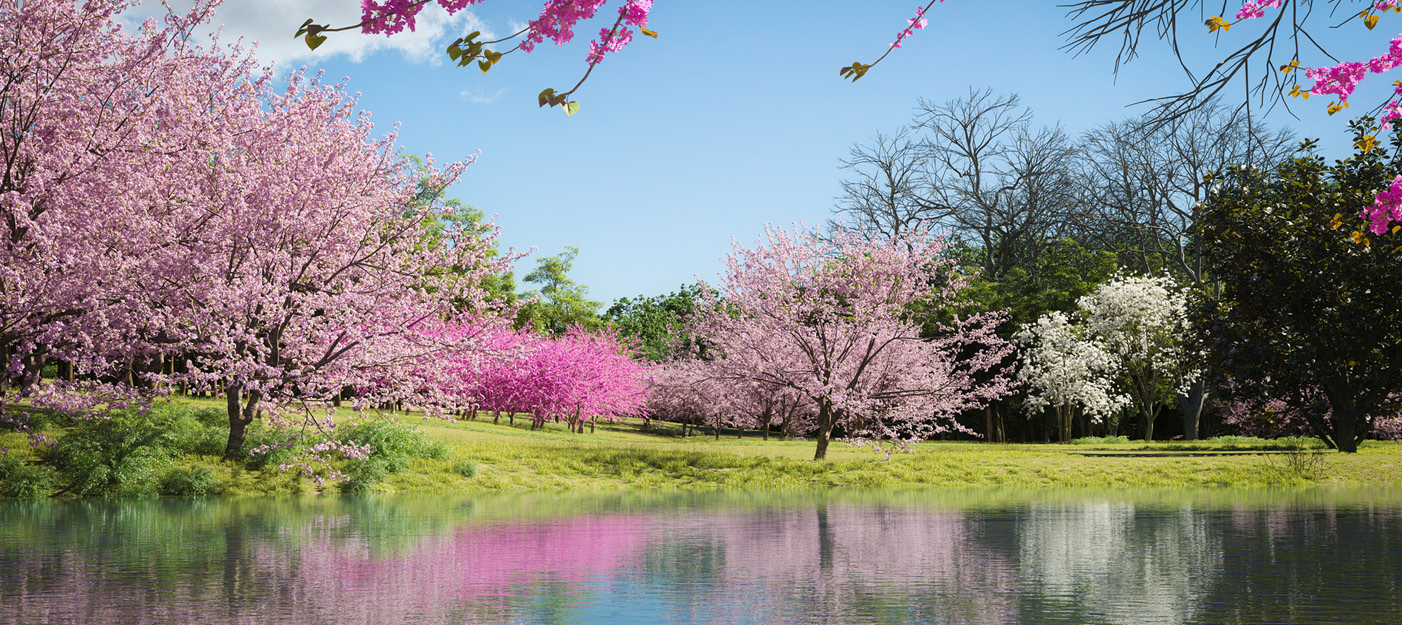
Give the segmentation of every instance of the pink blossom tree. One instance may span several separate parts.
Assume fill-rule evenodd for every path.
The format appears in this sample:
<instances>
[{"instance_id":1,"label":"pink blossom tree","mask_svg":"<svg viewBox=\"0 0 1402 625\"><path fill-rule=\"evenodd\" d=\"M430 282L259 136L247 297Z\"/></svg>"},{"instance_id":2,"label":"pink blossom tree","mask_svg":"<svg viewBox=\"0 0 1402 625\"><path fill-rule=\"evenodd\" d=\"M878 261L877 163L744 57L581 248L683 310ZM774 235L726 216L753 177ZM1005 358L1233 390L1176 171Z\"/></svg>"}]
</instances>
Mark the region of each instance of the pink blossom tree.
<instances>
[{"instance_id":1,"label":"pink blossom tree","mask_svg":"<svg viewBox=\"0 0 1402 625\"><path fill-rule=\"evenodd\" d=\"M78 5L60 0L0 1L0 174L0 385L0 405L8 394L27 395L47 357L57 357L84 372L100 374L158 356L169 311L150 308L147 293L162 288L168 275L147 272L161 245L140 222L158 211L156 197L209 154L203 144L220 136L221 107L237 103L229 86L246 75L251 61L236 54L212 57L191 43L188 32L210 11L208 2L199 2L187 15L169 15L163 25L149 20L135 33L123 31L112 18L133 3L123 0L96 0Z\"/></svg>"},{"instance_id":2,"label":"pink blossom tree","mask_svg":"<svg viewBox=\"0 0 1402 625\"><path fill-rule=\"evenodd\" d=\"M407 384L387 385L385 380L410 380L395 369L451 365L450 361L432 356L454 351L464 335L421 331L462 309L489 312L497 306L480 286L487 276L505 271L508 259L490 256L494 234L449 245L432 243L428 230L438 203L423 201L422 186L440 189L458 176L471 160L455 163L420 180L414 167L395 153L392 135L375 139L367 115L354 113L355 102L340 89L294 73L283 90L275 91L268 80L247 76L227 88L247 91L228 126L238 130L210 138L211 148L191 178L172 185L149 222L150 232L163 243L151 262L154 275L172 276L157 307L171 312L165 331L179 350L192 356L181 379L197 386L221 389L228 402L231 432L224 456L231 459L242 451L244 432L263 402L321 404L348 387L361 389L360 406L411 398L417 389Z\"/></svg>"},{"instance_id":3,"label":"pink blossom tree","mask_svg":"<svg viewBox=\"0 0 1402 625\"><path fill-rule=\"evenodd\" d=\"M953 305L967 280L952 272L952 261L943 256L944 242L919 232L888 240L871 240L841 230L828 237L800 226L792 233L770 226L760 244L750 249L737 245L727 261L725 280L718 290L705 289L697 317L696 335L709 342L732 377L742 377L766 386L794 389L814 403L817 415L815 459L824 459L833 429L840 424L849 436L882 449L882 440L896 441L898 446L950 430L965 430L954 419L960 412L977 408L1008 393L1012 384L1006 372L994 372L999 362L1012 351L1014 345L993 333L1003 314L984 313L963 317L957 314L932 337L923 336L910 308L917 304L934 311Z\"/></svg>"},{"instance_id":4,"label":"pink blossom tree","mask_svg":"<svg viewBox=\"0 0 1402 625\"><path fill-rule=\"evenodd\" d=\"M504 355L482 363L474 369L464 369L461 374L476 404L497 414L525 413L532 415L532 429L543 427L550 420L566 422L572 431L581 433L586 424L592 429L599 419L614 421L626 417L645 417L647 404L646 365L640 360L633 345L619 338L613 329L589 331L576 327L559 337L543 337L528 331L504 333L494 340L503 346Z\"/></svg>"}]
</instances>

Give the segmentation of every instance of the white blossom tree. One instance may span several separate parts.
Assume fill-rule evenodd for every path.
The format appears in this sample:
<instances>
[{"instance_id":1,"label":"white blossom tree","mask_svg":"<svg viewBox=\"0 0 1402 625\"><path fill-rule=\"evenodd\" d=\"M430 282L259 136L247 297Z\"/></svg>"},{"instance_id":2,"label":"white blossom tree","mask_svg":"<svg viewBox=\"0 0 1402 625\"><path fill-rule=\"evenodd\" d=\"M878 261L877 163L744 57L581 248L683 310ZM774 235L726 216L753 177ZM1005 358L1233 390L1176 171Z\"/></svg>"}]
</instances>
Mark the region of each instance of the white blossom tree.
<instances>
[{"instance_id":1,"label":"white blossom tree","mask_svg":"<svg viewBox=\"0 0 1402 625\"><path fill-rule=\"evenodd\" d=\"M1017 339L1023 347L1022 364L1017 376L1018 382L1029 388L1029 395L1023 406L1027 412L1039 411L1049 407L1054 410L1061 441L1070 440L1072 419L1078 408L1097 423L1129 404L1129 397L1118 391L1116 383L1119 362L1099 338L1086 336L1084 325L1073 325L1063 312L1054 311L1041 317L1017 335Z\"/></svg>"},{"instance_id":2,"label":"white blossom tree","mask_svg":"<svg viewBox=\"0 0 1402 625\"><path fill-rule=\"evenodd\" d=\"M1188 323L1186 294L1167 275L1155 277L1118 276L1077 302L1089 335L1100 339L1118 362L1119 372L1133 402L1145 419L1144 440L1152 440L1154 422L1164 400L1172 397L1183 387L1195 380L1199 372L1190 366L1191 353L1187 348Z\"/></svg>"},{"instance_id":3,"label":"white blossom tree","mask_svg":"<svg viewBox=\"0 0 1402 625\"><path fill-rule=\"evenodd\" d=\"M1145 416L1144 440L1152 440L1154 422L1164 400L1172 397L1175 391L1196 379L1198 372L1192 369L1186 343L1188 329L1186 295L1168 276L1152 277L1117 276L1080 300L1075 320L1057 311L1043 316L1019 334L1023 363L1017 379L1031 390L1024 407L1029 411L1054 408L1062 441L1070 439L1071 419L1078 408L1097 422L1132 404Z\"/></svg>"}]
</instances>

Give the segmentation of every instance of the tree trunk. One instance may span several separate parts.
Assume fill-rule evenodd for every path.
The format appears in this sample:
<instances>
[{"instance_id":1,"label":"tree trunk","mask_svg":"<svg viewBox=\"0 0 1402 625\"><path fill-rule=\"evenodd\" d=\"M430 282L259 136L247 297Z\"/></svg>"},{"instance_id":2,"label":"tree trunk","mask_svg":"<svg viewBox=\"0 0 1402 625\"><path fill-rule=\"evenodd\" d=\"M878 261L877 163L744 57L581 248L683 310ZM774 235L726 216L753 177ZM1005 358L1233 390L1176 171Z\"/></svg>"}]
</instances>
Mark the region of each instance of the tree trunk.
<instances>
[{"instance_id":1,"label":"tree trunk","mask_svg":"<svg viewBox=\"0 0 1402 625\"><path fill-rule=\"evenodd\" d=\"M1357 453L1356 427L1360 410L1352 389L1336 377L1325 375L1321 381L1321 385L1326 395L1331 412L1332 429L1331 433L1334 445L1337 450L1344 453Z\"/></svg>"},{"instance_id":2,"label":"tree trunk","mask_svg":"<svg viewBox=\"0 0 1402 625\"><path fill-rule=\"evenodd\" d=\"M764 441L768 441L769 437L770 423L768 418L766 418L763 424L762 433Z\"/></svg>"},{"instance_id":3,"label":"tree trunk","mask_svg":"<svg viewBox=\"0 0 1402 625\"><path fill-rule=\"evenodd\" d=\"M1205 402L1206 394L1206 374L1199 376L1197 380L1190 386L1188 394L1178 396L1184 419L1184 440L1192 441L1198 438L1199 423L1201 412Z\"/></svg>"},{"instance_id":4,"label":"tree trunk","mask_svg":"<svg viewBox=\"0 0 1402 625\"><path fill-rule=\"evenodd\" d=\"M718 411L715 415L715 427L714 436L715 440L719 441L720 437L721 421L721 416Z\"/></svg>"},{"instance_id":5,"label":"tree trunk","mask_svg":"<svg viewBox=\"0 0 1402 625\"><path fill-rule=\"evenodd\" d=\"M817 445L814 460L821 460L825 459L831 431L834 427L835 417L830 401L820 399L817 429Z\"/></svg>"},{"instance_id":6,"label":"tree trunk","mask_svg":"<svg viewBox=\"0 0 1402 625\"><path fill-rule=\"evenodd\" d=\"M246 440L247 428L257 412L261 391L249 392L246 405L241 405L241 382L231 381L224 388L227 401L227 412L230 422L230 432L223 458L226 461L235 461L240 458Z\"/></svg>"}]
</instances>

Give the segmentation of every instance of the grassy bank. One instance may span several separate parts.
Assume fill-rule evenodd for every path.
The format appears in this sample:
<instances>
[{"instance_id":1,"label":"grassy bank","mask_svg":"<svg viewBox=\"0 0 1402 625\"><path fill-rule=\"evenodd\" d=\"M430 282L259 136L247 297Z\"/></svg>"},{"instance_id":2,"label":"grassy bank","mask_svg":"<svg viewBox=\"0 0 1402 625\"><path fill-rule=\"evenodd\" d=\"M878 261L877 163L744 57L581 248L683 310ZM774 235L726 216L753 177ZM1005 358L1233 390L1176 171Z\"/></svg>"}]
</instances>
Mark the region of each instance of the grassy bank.
<instances>
[{"instance_id":1,"label":"grassy bank","mask_svg":"<svg viewBox=\"0 0 1402 625\"><path fill-rule=\"evenodd\" d=\"M972 442L928 442L886 460L871 452L832 447L827 461L813 462L813 441L762 440L758 434L679 437L680 429L666 425L645 429L637 422L601 425L593 434L571 434L559 425L531 432L524 422L493 424L490 419L453 423L408 416L351 431L337 427L340 438L375 443L369 461L332 463L350 478L321 483L279 465L296 462L308 444L235 463L219 462L223 430L218 403L195 400L159 408L146 417L96 426L49 419L43 428L61 443L51 451L32 451L20 433L0 433L0 445L10 450L0 468L0 488L9 496L41 496L38 491L76 496L176 494L180 495L351 492L469 492L658 490L864 488L968 486L1113 486L1402 485L1402 443L1368 442L1351 455L1325 451L1313 440L1216 439L1196 442L1084 441L1080 444L991 444ZM287 440L284 434L256 428L249 447ZM16 487L24 479L34 482L25 488Z\"/></svg>"}]
</instances>

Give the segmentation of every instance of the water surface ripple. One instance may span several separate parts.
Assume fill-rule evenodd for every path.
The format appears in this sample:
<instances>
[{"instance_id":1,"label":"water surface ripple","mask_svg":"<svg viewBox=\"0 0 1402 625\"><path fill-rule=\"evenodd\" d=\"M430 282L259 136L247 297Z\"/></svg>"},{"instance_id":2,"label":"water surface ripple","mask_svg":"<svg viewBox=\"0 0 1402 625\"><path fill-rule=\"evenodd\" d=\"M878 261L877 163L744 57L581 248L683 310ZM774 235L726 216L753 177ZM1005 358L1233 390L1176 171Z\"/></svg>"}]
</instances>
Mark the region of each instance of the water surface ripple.
<instances>
[{"instance_id":1,"label":"water surface ripple","mask_svg":"<svg viewBox=\"0 0 1402 625\"><path fill-rule=\"evenodd\" d=\"M867 492L562 495L106 501L0 502L0 623L579 623L1144 623L1402 623L1402 493L1392 491L1251 489L1079 490L960 489L906 492Z\"/></svg>"}]
</instances>

